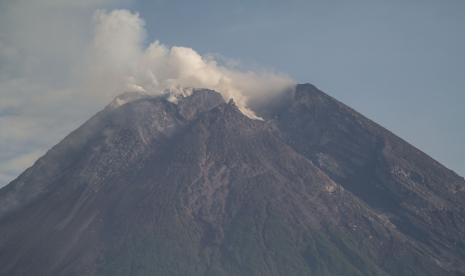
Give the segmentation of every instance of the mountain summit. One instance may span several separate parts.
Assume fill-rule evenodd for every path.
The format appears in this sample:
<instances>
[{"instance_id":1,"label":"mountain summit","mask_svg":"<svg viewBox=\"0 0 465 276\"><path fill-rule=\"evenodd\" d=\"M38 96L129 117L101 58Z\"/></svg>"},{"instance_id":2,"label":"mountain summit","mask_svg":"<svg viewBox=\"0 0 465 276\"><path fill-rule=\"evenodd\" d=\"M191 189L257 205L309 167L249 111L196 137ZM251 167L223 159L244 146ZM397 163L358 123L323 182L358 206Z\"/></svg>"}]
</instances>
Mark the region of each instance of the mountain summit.
<instances>
[{"instance_id":1,"label":"mountain summit","mask_svg":"<svg viewBox=\"0 0 465 276\"><path fill-rule=\"evenodd\" d=\"M465 180L395 135L309 84L302 84L267 106L262 106L255 112L264 120L254 120L244 115L233 102L226 103L220 94L207 89L194 89L190 95L172 100L166 97L148 97L128 94L119 98L61 141L15 180L0 190L0 275L212 275L465 275Z\"/></svg>"}]
</instances>

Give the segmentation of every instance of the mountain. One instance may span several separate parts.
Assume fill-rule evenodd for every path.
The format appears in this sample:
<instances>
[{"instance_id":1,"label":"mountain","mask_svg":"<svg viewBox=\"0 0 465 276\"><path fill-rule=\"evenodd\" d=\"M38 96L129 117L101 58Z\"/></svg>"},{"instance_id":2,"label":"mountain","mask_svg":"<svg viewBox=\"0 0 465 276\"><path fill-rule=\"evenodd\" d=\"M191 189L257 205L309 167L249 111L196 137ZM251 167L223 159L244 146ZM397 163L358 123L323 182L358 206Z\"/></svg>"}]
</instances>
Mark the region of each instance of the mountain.
<instances>
[{"instance_id":1,"label":"mountain","mask_svg":"<svg viewBox=\"0 0 465 276\"><path fill-rule=\"evenodd\" d=\"M123 95L70 134L16 179L0 190L0 275L226 275L465 275L465 180L395 135L309 84L301 84L270 103L258 105L254 109L263 120L252 119L241 113L233 101L225 102L220 94L207 89L194 89L191 95L176 98Z\"/></svg>"}]
</instances>

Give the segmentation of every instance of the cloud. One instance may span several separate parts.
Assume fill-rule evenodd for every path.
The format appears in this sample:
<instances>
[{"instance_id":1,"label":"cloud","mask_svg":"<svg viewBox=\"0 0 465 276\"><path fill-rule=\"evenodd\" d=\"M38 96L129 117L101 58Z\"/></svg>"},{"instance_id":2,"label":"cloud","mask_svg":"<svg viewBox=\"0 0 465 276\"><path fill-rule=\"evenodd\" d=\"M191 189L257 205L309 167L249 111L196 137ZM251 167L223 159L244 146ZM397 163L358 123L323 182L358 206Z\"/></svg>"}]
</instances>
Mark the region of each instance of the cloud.
<instances>
[{"instance_id":1,"label":"cloud","mask_svg":"<svg viewBox=\"0 0 465 276\"><path fill-rule=\"evenodd\" d=\"M94 0L77 1L65 0L61 1L45 0L30 1L26 0L17 0L13 1L0 1L0 187L10 181L27 167L31 162L15 162L20 156L30 156L31 160L37 156L36 152L43 152L55 144L65 135L75 128L100 107L103 103L83 97L79 90L81 80L78 73L84 69L81 60L83 55L82 51L92 39L92 23L91 19L95 9L112 7L111 5L122 5L126 1Z\"/></svg>"},{"instance_id":2,"label":"cloud","mask_svg":"<svg viewBox=\"0 0 465 276\"><path fill-rule=\"evenodd\" d=\"M44 154L44 150L36 150L31 152L17 156L1 163L0 164L0 182L6 183L16 177L18 172L18 168L26 168L31 166L38 158Z\"/></svg>"},{"instance_id":3,"label":"cloud","mask_svg":"<svg viewBox=\"0 0 465 276\"><path fill-rule=\"evenodd\" d=\"M120 93L125 90L140 90L148 93L157 94L183 87L208 88L220 92L226 100L233 98L241 110L249 116L254 116L252 111L247 107L247 102L252 98L276 93L291 85L293 81L288 77L270 72L260 72L244 71L221 63L212 56L202 56L193 49L186 47L168 47L155 40L144 48L144 42L146 34L144 21L135 13L125 10L115 10L110 12L98 11L95 16L95 34L90 56L90 70L86 70L90 75L90 84L94 86L92 90L105 91L109 93Z\"/></svg>"},{"instance_id":4,"label":"cloud","mask_svg":"<svg viewBox=\"0 0 465 276\"><path fill-rule=\"evenodd\" d=\"M127 91L143 91L152 95L194 87L208 88L221 92L225 100L233 98L242 111L249 116L255 116L248 106L250 100L275 94L293 83L289 77L272 72L247 71L210 55L202 55L188 47L168 46L156 41L148 44L144 21L138 14L124 9L104 11L118 5L124 5L125 0L117 1L102 0L70 1L46 0L30 1L19 0L0 3L0 130L0 187L31 165L32 161L110 101L117 95Z\"/></svg>"}]
</instances>

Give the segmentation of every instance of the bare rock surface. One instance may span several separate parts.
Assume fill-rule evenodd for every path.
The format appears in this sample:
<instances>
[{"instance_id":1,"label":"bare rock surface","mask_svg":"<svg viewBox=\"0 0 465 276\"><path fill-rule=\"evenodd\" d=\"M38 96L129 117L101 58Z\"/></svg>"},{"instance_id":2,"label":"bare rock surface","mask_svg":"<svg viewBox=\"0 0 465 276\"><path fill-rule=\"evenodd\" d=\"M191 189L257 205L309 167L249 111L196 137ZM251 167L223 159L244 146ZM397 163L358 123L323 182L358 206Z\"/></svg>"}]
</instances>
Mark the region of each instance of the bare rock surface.
<instances>
[{"instance_id":1,"label":"bare rock surface","mask_svg":"<svg viewBox=\"0 0 465 276\"><path fill-rule=\"evenodd\" d=\"M465 275L465 180L385 129L309 84L302 84L278 102L262 107L258 113L264 120L253 120L241 113L233 102L226 103L219 93L198 88L189 96L170 101L164 97L125 96L96 115L64 139L15 180L0 190L0 275L261 275Z\"/></svg>"}]
</instances>

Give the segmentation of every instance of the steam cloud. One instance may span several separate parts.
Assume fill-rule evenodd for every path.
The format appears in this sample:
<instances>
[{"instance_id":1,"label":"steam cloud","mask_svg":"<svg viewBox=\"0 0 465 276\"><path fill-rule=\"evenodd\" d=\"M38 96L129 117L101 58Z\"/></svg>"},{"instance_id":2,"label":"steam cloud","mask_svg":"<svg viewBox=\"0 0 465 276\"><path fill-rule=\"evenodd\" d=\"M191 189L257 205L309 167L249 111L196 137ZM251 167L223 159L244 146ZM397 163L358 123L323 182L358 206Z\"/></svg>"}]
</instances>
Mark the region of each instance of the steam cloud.
<instances>
[{"instance_id":1,"label":"steam cloud","mask_svg":"<svg viewBox=\"0 0 465 276\"><path fill-rule=\"evenodd\" d=\"M88 68L91 90L96 91L106 91L110 93L120 93L124 91L138 91L153 94L160 94L168 91L175 93L185 88L207 88L220 92L225 100L234 99L241 111L250 117L254 117L253 112L246 107L249 100L267 95L271 96L291 86L293 82L290 78L275 73L244 71L219 64L212 56L202 56L193 49L185 47L168 47L156 41L144 48L143 44L145 37L144 21L135 13L125 10L115 10L110 12L98 11L95 15L95 30L94 39L90 51Z\"/></svg>"},{"instance_id":2,"label":"steam cloud","mask_svg":"<svg viewBox=\"0 0 465 276\"><path fill-rule=\"evenodd\" d=\"M232 97L244 114L254 118L254 113L247 108L249 101L271 97L292 84L292 79L272 72L247 71L218 60L209 55L201 55L192 49L184 47L168 47L157 41L148 44L144 22L137 14L124 9L107 12L100 9L128 4L129 0L89 0L81 1L29 0L0 1L0 129L5 131L0 131L0 187L6 184L29 166L48 149L119 94L130 91L138 91L156 95L164 93L183 93L185 88L207 88L221 92L226 101Z\"/></svg>"}]
</instances>

